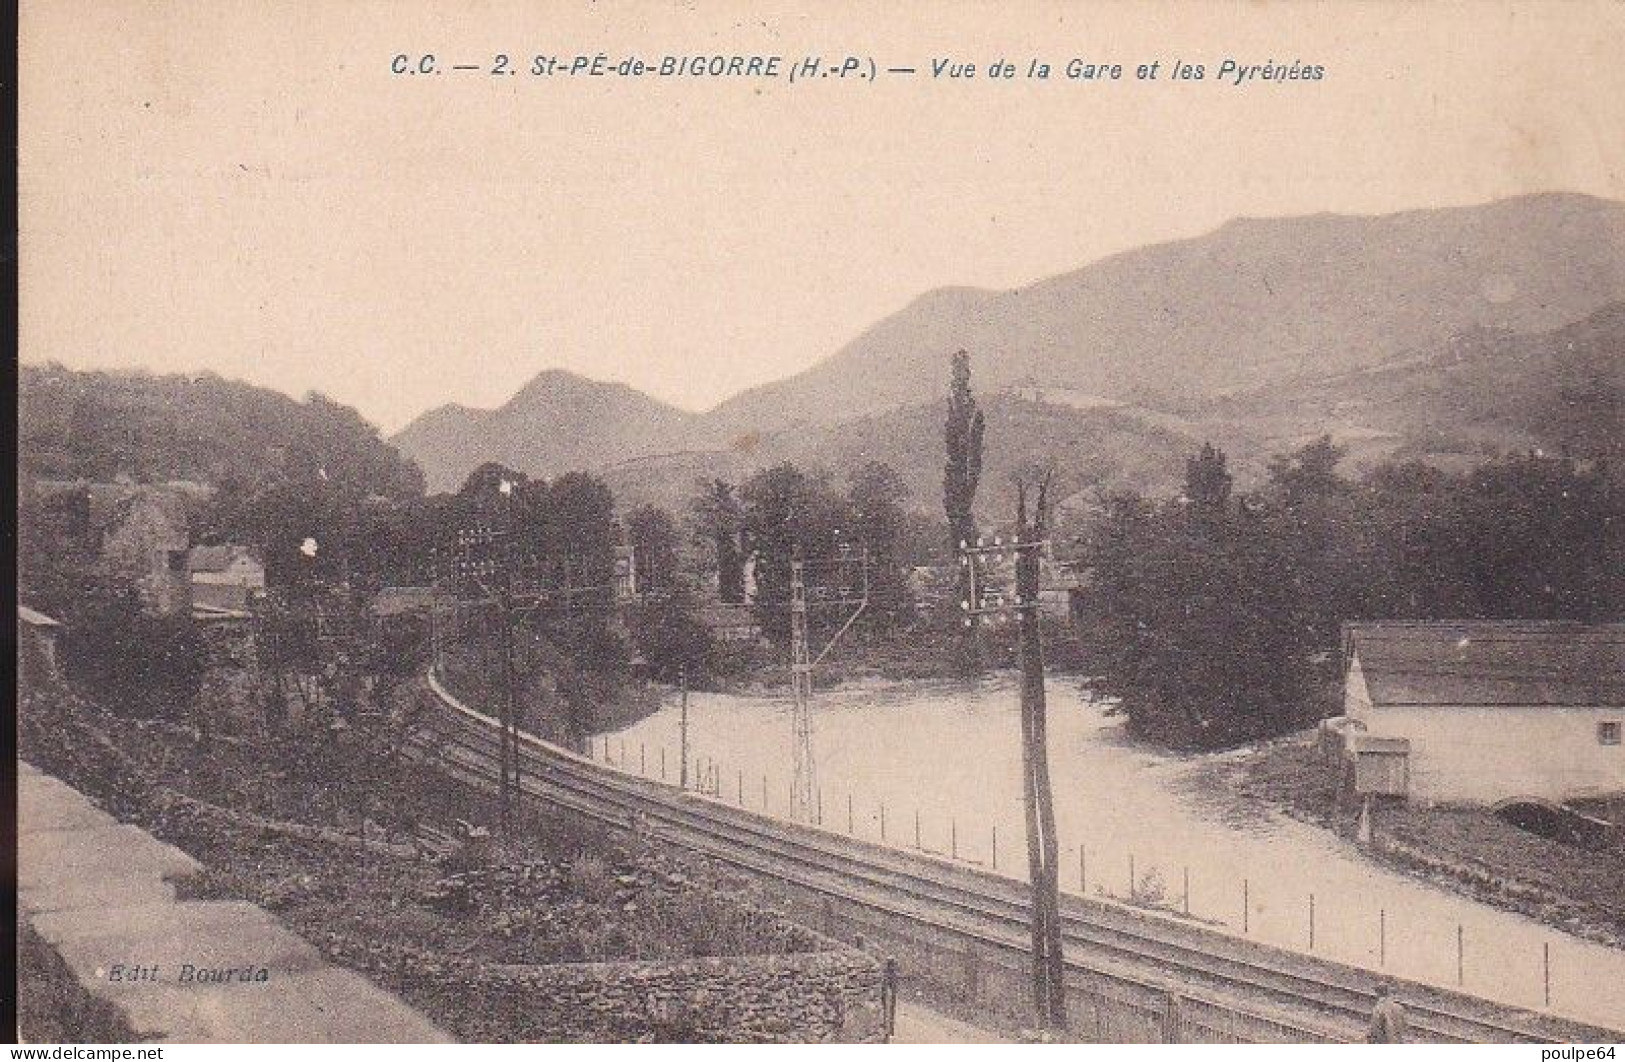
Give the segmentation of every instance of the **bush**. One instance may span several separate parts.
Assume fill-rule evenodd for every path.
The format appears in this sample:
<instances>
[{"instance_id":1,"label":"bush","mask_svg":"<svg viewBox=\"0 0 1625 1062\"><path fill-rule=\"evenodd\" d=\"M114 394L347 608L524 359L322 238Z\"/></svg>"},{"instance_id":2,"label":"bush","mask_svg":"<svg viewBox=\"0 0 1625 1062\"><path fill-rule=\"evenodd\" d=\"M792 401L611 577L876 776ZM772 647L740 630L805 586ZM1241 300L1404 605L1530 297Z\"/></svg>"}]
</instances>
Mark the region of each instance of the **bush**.
<instances>
[{"instance_id":1,"label":"bush","mask_svg":"<svg viewBox=\"0 0 1625 1062\"><path fill-rule=\"evenodd\" d=\"M159 616L146 613L134 588L115 586L102 588L78 600L67 617L61 646L66 676L83 684L99 699L119 713L136 718L186 719L207 667L207 650L190 616Z\"/></svg>"},{"instance_id":2,"label":"bush","mask_svg":"<svg viewBox=\"0 0 1625 1062\"><path fill-rule=\"evenodd\" d=\"M628 611L627 622L633 644L646 661L650 677L658 681L674 683L686 672L691 682L700 682L716 672L719 663L711 631L694 614L692 603L686 595L674 592L638 602Z\"/></svg>"}]
</instances>

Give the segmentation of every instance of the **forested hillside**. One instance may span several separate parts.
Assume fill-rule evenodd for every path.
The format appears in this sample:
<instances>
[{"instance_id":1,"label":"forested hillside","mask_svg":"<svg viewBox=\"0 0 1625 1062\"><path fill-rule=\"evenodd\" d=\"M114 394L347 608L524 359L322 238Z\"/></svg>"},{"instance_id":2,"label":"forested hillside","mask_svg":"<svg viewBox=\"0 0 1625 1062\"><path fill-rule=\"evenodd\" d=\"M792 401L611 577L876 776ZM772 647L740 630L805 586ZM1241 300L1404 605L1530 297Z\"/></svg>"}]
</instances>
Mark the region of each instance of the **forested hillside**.
<instances>
[{"instance_id":1,"label":"forested hillside","mask_svg":"<svg viewBox=\"0 0 1625 1062\"><path fill-rule=\"evenodd\" d=\"M138 482L193 480L217 486L253 484L269 476L310 474L363 494L398 498L419 495L425 489L421 472L354 410L314 393L299 402L282 393L209 374L160 376L141 372L78 372L52 365L21 367L19 385L19 462L22 473L46 478L109 481L124 475Z\"/></svg>"}]
</instances>

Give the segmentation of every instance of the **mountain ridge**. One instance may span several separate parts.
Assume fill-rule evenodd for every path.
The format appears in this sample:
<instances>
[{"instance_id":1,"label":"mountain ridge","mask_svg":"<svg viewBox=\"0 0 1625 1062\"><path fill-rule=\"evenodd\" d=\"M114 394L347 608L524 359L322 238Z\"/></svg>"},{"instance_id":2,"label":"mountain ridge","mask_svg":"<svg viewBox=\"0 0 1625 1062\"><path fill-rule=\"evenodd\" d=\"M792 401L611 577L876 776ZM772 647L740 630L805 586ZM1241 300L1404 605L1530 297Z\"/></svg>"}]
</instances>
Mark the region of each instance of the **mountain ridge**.
<instances>
[{"instance_id":1,"label":"mountain ridge","mask_svg":"<svg viewBox=\"0 0 1625 1062\"><path fill-rule=\"evenodd\" d=\"M1526 336L1551 331L1625 298L1625 203L1568 193L1545 193L1472 206L1372 215L1315 214L1288 218L1236 218L1203 235L1122 252L1008 291L950 285L925 291L804 372L744 391L700 414L678 410L623 384L601 384L562 370L545 371L495 411L438 406L391 439L421 463L433 487L452 488L481 460L502 460L533 474L555 475L568 461L589 469L681 451L731 452L755 439L793 429L813 432L915 405L944 387L947 355L960 348L972 350L977 393L990 396L1026 386L1070 388L1163 417L1201 411L1208 402L1265 387L1293 387L1379 365L1410 352L1433 352L1480 327ZM577 444L537 440L552 435L575 437Z\"/></svg>"}]
</instances>

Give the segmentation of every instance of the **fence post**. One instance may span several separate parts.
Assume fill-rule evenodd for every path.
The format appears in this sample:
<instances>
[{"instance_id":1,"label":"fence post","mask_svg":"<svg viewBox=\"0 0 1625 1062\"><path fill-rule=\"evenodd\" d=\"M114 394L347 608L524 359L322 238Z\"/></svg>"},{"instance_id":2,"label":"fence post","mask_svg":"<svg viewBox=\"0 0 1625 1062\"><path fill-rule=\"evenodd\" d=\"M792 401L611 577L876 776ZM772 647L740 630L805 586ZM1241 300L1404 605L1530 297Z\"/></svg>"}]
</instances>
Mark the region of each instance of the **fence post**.
<instances>
[{"instance_id":1,"label":"fence post","mask_svg":"<svg viewBox=\"0 0 1625 1062\"><path fill-rule=\"evenodd\" d=\"M957 828L956 819L950 816L950 855L952 859L957 859Z\"/></svg>"},{"instance_id":2,"label":"fence post","mask_svg":"<svg viewBox=\"0 0 1625 1062\"><path fill-rule=\"evenodd\" d=\"M1087 898L1087 871L1085 845L1080 843L1078 849L1080 877L1080 895Z\"/></svg>"},{"instance_id":3,"label":"fence post","mask_svg":"<svg viewBox=\"0 0 1625 1062\"><path fill-rule=\"evenodd\" d=\"M769 804L769 790L767 777L764 772L762 779L762 807L764 814L767 813Z\"/></svg>"},{"instance_id":4,"label":"fence post","mask_svg":"<svg viewBox=\"0 0 1625 1062\"><path fill-rule=\"evenodd\" d=\"M1168 992L1164 998L1162 1020L1162 1039L1164 1043L1175 1044L1183 1042L1182 1033L1182 1017L1181 998L1177 992Z\"/></svg>"},{"instance_id":5,"label":"fence post","mask_svg":"<svg viewBox=\"0 0 1625 1062\"><path fill-rule=\"evenodd\" d=\"M640 759L640 776L647 776L647 768L646 747L645 743L639 742Z\"/></svg>"},{"instance_id":6,"label":"fence post","mask_svg":"<svg viewBox=\"0 0 1625 1062\"><path fill-rule=\"evenodd\" d=\"M882 842L886 842L886 819L885 806L882 801L879 806L879 814L880 838Z\"/></svg>"},{"instance_id":7,"label":"fence post","mask_svg":"<svg viewBox=\"0 0 1625 1062\"><path fill-rule=\"evenodd\" d=\"M914 845L917 851L922 849L921 838L921 822L919 810L916 808L914 812Z\"/></svg>"},{"instance_id":8,"label":"fence post","mask_svg":"<svg viewBox=\"0 0 1625 1062\"><path fill-rule=\"evenodd\" d=\"M1136 894L1135 858L1132 852L1128 857L1129 881L1128 899L1132 902Z\"/></svg>"},{"instance_id":9,"label":"fence post","mask_svg":"<svg viewBox=\"0 0 1625 1062\"><path fill-rule=\"evenodd\" d=\"M1458 922L1456 938L1457 944L1457 960L1458 986L1464 985L1464 943L1463 926Z\"/></svg>"},{"instance_id":10,"label":"fence post","mask_svg":"<svg viewBox=\"0 0 1625 1062\"><path fill-rule=\"evenodd\" d=\"M854 820L853 795L849 790L847 803L848 819L848 832L849 836L854 835Z\"/></svg>"},{"instance_id":11,"label":"fence post","mask_svg":"<svg viewBox=\"0 0 1625 1062\"><path fill-rule=\"evenodd\" d=\"M1543 970L1544 1002L1546 1007L1550 1009L1551 1003L1550 953L1550 942L1543 942Z\"/></svg>"},{"instance_id":12,"label":"fence post","mask_svg":"<svg viewBox=\"0 0 1625 1062\"><path fill-rule=\"evenodd\" d=\"M1308 946L1310 951L1314 951L1315 941L1315 901L1314 894L1310 893L1308 899Z\"/></svg>"},{"instance_id":13,"label":"fence post","mask_svg":"<svg viewBox=\"0 0 1625 1062\"><path fill-rule=\"evenodd\" d=\"M743 807L743 773L742 768L737 770L737 794L736 798L738 806Z\"/></svg>"},{"instance_id":14,"label":"fence post","mask_svg":"<svg viewBox=\"0 0 1625 1062\"><path fill-rule=\"evenodd\" d=\"M1244 877L1243 882L1243 929L1244 935L1250 935L1250 888L1249 879Z\"/></svg>"},{"instance_id":15,"label":"fence post","mask_svg":"<svg viewBox=\"0 0 1625 1062\"><path fill-rule=\"evenodd\" d=\"M1385 966L1386 962L1386 914L1385 909L1379 909L1379 966Z\"/></svg>"},{"instance_id":16,"label":"fence post","mask_svg":"<svg viewBox=\"0 0 1625 1062\"><path fill-rule=\"evenodd\" d=\"M662 782L667 781L666 754L666 748L662 745L660 749L660 778Z\"/></svg>"},{"instance_id":17,"label":"fence post","mask_svg":"<svg viewBox=\"0 0 1625 1062\"><path fill-rule=\"evenodd\" d=\"M991 864L991 868L996 871L998 867L998 858L997 829L996 824L992 826Z\"/></svg>"}]
</instances>

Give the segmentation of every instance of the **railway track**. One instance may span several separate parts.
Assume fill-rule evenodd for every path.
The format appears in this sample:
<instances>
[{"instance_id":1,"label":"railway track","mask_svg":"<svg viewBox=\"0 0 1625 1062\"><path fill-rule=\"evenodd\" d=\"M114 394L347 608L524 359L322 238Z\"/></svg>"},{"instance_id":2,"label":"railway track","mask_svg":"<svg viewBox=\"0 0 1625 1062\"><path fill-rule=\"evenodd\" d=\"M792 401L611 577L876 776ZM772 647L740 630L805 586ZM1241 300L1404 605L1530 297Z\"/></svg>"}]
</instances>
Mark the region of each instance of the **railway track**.
<instances>
[{"instance_id":1,"label":"railway track","mask_svg":"<svg viewBox=\"0 0 1625 1062\"><path fill-rule=\"evenodd\" d=\"M525 734L520 749L525 797L552 803L617 827L641 829L721 863L950 933L1021 962L1029 942L1027 889L1023 883L922 854L916 855L765 817L604 766ZM1101 975L1142 988L1169 991L1274 1025L1285 1039L1334 1040L1358 1038L1374 1004L1374 974L1153 917L1109 903L1063 895L1063 934L1069 976ZM1415 1036L1445 1043L1599 1041L1620 1040L1621 1033L1511 1008L1422 985L1408 985L1404 996ZM497 721L460 704L431 677L430 683L445 709L420 739L420 752L450 774L475 785L495 786L499 736Z\"/></svg>"}]
</instances>

